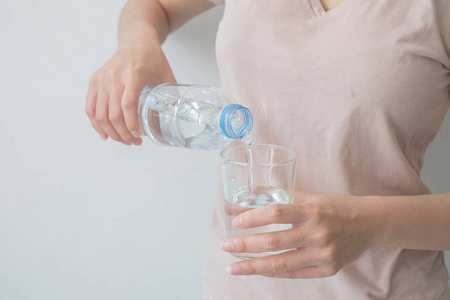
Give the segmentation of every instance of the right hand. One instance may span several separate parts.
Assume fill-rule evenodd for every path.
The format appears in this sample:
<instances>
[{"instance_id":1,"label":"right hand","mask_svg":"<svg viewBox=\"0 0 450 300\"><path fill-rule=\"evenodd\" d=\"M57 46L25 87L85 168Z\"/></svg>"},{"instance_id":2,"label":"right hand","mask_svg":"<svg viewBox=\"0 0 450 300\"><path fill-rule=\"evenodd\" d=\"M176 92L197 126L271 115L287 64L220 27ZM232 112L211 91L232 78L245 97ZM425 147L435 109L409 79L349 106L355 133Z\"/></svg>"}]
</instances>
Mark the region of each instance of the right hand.
<instances>
[{"instance_id":1,"label":"right hand","mask_svg":"<svg viewBox=\"0 0 450 300\"><path fill-rule=\"evenodd\" d=\"M142 144L140 124L138 117L139 96L145 85L155 86L165 82L176 82L169 64L158 42L131 46L120 47L107 63L91 76L89 84L86 107L86 112L95 130L100 134L101 138L105 140L109 137L127 145L133 144L138 145Z\"/></svg>"}]
</instances>

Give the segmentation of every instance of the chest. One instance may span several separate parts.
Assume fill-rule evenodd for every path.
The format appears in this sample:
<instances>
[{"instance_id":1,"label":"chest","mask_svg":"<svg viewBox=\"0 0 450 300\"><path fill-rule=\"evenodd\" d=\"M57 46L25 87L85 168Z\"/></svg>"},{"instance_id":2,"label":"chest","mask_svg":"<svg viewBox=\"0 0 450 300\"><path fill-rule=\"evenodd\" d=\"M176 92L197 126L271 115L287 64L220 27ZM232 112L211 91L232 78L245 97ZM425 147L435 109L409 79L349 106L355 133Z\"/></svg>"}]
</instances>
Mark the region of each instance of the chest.
<instances>
[{"instance_id":1,"label":"chest","mask_svg":"<svg viewBox=\"0 0 450 300\"><path fill-rule=\"evenodd\" d=\"M445 65L449 63L433 15L432 1L371 1L347 0L333 9L326 15L314 14L310 4L320 0L287 0L282 3L269 0L227 0L225 15L220 25L217 41L217 56L222 79L227 89L243 96L241 100L256 111L260 110L259 117L269 119L268 109L278 112L281 124L287 118L293 122L315 123L321 114L331 116L321 122L323 126L332 126L334 122L354 121L371 114L379 114L394 123L397 131L405 136L428 137L434 135L439 127L448 105L449 72Z\"/></svg>"}]
</instances>

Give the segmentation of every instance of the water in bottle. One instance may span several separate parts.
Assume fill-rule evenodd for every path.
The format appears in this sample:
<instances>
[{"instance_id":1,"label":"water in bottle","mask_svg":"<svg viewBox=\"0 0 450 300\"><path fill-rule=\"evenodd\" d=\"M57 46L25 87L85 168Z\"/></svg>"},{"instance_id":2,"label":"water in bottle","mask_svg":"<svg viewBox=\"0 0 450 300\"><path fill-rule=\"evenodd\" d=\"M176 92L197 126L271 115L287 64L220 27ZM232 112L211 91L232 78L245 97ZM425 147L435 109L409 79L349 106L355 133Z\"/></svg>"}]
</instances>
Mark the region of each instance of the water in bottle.
<instances>
[{"instance_id":1,"label":"water in bottle","mask_svg":"<svg viewBox=\"0 0 450 300\"><path fill-rule=\"evenodd\" d=\"M230 143L234 139L240 139L247 135L251 130L253 123L252 115L248 109L238 104L234 104L233 98L221 90L211 86L164 83L154 88L145 87L141 94L140 101L140 119L143 133L157 144L175 146L183 148L207 150L219 149Z\"/></svg>"}]
</instances>

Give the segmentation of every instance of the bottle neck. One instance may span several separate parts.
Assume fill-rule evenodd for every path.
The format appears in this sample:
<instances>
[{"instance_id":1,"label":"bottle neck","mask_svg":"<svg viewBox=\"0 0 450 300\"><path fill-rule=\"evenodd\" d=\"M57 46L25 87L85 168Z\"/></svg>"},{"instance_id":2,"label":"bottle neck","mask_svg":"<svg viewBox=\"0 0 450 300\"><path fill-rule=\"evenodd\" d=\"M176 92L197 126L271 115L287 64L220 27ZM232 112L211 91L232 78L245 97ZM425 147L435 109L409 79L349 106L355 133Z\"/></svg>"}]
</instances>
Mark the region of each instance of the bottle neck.
<instances>
[{"instance_id":1,"label":"bottle neck","mask_svg":"<svg viewBox=\"0 0 450 300\"><path fill-rule=\"evenodd\" d=\"M223 132L226 136L232 139L240 139L249 134L252 128L253 124L253 120L251 112L245 107L241 105L237 104L232 104L225 107L222 112L220 120L220 125Z\"/></svg>"}]
</instances>

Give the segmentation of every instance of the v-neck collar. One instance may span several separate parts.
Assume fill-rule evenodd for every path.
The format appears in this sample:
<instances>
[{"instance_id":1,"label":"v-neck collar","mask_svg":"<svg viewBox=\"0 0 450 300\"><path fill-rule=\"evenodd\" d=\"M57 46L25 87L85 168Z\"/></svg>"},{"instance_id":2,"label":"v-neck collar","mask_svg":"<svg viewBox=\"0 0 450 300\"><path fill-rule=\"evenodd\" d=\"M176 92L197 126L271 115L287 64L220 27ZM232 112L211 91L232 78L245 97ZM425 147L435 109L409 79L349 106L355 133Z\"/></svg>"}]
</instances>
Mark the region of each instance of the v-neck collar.
<instances>
[{"instance_id":1,"label":"v-neck collar","mask_svg":"<svg viewBox=\"0 0 450 300\"><path fill-rule=\"evenodd\" d=\"M328 15L328 11L325 10L320 0L308 0L308 1L310 5L312 10L316 16L324 16Z\"/></svg>"},{"instance_id":2,"label":"v-neck collar","mask_svg":"<svg viewBox=\"0 0 450 300\"><path fill-rule=\"evenodd\" d=\"M326 16L334 14L343 9L349 5L356 0L346 0L341 3L335 7L327 11L325 9L320 0L305 0L309 5L311 10L314 15L319 17Z\"/></svg>"}]
</instances>

